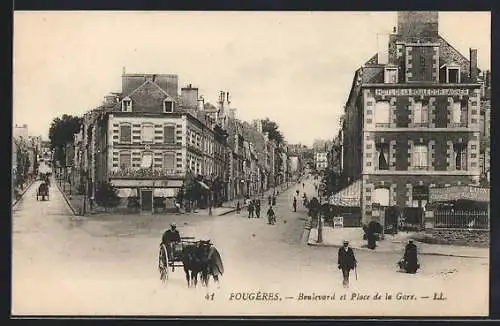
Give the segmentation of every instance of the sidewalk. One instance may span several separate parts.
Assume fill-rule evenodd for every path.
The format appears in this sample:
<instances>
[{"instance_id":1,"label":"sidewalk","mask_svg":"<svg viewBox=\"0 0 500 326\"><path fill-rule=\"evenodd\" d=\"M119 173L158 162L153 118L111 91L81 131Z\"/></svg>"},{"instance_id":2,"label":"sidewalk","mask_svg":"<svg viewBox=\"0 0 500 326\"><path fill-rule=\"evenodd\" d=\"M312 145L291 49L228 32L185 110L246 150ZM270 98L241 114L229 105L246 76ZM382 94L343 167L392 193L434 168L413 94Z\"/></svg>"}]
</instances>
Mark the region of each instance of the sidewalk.
<instances>
[{"instance_id":1,"label":"sidewalk","mask_svg":"<svg viewBox=\"0 0 500 326\"><path fill-rule=\"evenodd\" d=\"M246 206L245 202L245 198L241 197L243 198L236 199L229 201L223 203L221 207L212 208L212 216L221 216L235 212L237 203L239 201L242 212ZM274 193L274 188L272 187L263 193L265 194L262 196L259 194L249 198L261 199L261 202L267 202L267 197ZM287 188L285 183L281 186L276 187L280 194L276 197L280 197L283 193L287 192L290 188L297 184L293 182L289 182L289 186ZM195 214L200 215L209 215L209 211L207 207L206 209L197 209Z\"/></svg>"},{"instance_id":2,"label":"sidewalk","mask_svg":"<svg viewBox=\"0 0 500 326\"><path fill-rule=\"evenodd\" d=\"M37 180L36 177L34 177L32 178L23 184L23 188L21 193L18 199L15 198L14 194L12 194L12 202L11 207L14 208L17 203L22 199L24 195Z\"/></svg>"},{"instance_id":3,"label":"sidewalk","mask_svg":"<svg viewBox=\"0 0 500 326\"><path fill-rule=\"evenodd\" d=\"M407 232L401 232L394 236L390 235L386 235L384 240L378 241L376 249L372 250L366 247L366 240L363 240L363 232L362 228L342 228L336 229L325 226L323 229L323 243L317 243L318 229L314 228L310 230L308 245L313 246L341 247L343 240L348 240L352 248L357 250L370 251L375 253L380 252L386 252L399 253L403 254L405 245L407 241L415 233ZM481 248L464 246L448 245L428 244L415 241L420 255L426 255L451 256L457 257L478 258L489 258L489 248Z\"/></svg>"}]
</instances>

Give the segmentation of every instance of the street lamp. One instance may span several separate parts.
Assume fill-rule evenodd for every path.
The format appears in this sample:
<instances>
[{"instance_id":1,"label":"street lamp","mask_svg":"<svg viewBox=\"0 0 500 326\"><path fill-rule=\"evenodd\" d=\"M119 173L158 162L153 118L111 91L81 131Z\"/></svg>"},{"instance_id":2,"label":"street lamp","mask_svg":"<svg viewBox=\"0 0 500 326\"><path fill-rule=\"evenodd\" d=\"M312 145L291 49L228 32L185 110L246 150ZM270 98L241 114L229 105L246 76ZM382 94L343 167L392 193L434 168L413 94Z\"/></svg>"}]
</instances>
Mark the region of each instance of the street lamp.
<instances>
[{"instance_id":1,"label":"street lamp","mask_svg":"<svg viewBox=\"0 0 500 326\"><path fill-rule=\"evenodd\" d=\"M319 196L319 208L317 213L318 215L318 232L317 243L322 243L323 241L322 235L323 227L322 219L321 214L321 196Z\"/></svg>"}]
</instances>

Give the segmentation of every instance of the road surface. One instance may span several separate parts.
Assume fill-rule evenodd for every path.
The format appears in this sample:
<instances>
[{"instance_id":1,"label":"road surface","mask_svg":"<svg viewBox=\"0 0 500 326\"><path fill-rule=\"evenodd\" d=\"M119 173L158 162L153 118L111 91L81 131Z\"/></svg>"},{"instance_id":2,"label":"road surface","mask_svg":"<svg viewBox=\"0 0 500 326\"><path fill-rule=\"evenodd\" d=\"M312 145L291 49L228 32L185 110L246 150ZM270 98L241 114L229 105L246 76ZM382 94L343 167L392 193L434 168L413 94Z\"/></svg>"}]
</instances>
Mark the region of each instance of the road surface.
<instances>
[{"instance_id":1,"label":"road surface","mask_svg":"<svg viewBox=\"0 0 500 326\"><path fill-rule=\"evenodd\" d=\"M13 247L12 314L89 315L323 315L341 316L482 315L488 314L488 260L482 259L430 256L421 256L422 271L415 275L397 273L395 266L400 254L384 253L356 252L359 263L357 281L351 274L351 287L347 290L342 288L341 274L336 268L336 248L310 247L303 243L302 236L306 212L299 200L297 213L293 213L291 203L295 189L314 195L313 181L307 181L304 189L300 184L279 196L277 204L278 223L272 226L267 224L265 219L248 219L245 211L223 216L172 215L166 216L153 215L106 216L78 218L73 216L56 186L52 185L50 201L35 201L37 182L31 187L13 211ZM219 288L212 283L208 288L187 288L182 268L172 273L166 285L161 284L157 267L158 245L162 234L171 221L175 221L182 236L194 236L198 239L211 239L222 255L225 271ZM324 295L323 300L298 300L307 296ZM440 299L442 292L446 300L432 300L435 292ZM267 200L263 199L262 216L267 209ZM382 299L373 299L378 291ZM415 300L402 295L416 295Z\"/></svg>"}]
</instances>

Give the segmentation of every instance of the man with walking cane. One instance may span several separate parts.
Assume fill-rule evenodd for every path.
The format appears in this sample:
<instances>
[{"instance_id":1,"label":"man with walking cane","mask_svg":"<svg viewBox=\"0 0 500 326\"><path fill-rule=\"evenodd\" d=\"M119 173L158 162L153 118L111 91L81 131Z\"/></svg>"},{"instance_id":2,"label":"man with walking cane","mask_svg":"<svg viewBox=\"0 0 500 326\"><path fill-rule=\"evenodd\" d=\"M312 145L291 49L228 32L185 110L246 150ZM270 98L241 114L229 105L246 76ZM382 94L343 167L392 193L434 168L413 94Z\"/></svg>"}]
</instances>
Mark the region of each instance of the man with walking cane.
<instances>
[{"instance_id":1,"label":"man with walking cane","mask_svg":"<svg viewBox=\"0 0 500 326\"><path fill-rule=\"evenodd\" d=\"M357 273L356 268L357 262L355 258L353 250L349 246L349 242L346 240L343 241L343 247L339 248L338 255L338 269L342 269L343 279L343 284L344 288L349 288L349 278L350 270L353 269L355 270L356 278L357 280Z\"/></svg>"}]
</instances>

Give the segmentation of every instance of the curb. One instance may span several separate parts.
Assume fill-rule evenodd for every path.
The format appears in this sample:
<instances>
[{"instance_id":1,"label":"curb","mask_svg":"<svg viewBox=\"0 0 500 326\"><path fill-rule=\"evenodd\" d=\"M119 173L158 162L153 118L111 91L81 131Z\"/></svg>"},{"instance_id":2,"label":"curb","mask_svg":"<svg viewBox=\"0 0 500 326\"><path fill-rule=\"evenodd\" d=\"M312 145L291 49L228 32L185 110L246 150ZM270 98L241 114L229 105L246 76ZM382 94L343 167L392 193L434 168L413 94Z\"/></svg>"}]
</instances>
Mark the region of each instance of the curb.
<instances>
[{"instance_id":1,"label":"curb","mask_svg":"<svg viewBox=\"0 0 500 326\"><path fill-rule=\"evenodd\" d=\"M17 204L23 197L24 195L31 187L37 180L38 179L35 179L31 181L31 182L20 195L18 199L15 201L14 202L11 206L11 208L14 208Z\"/></svg>"},{"instance_id":2,"label":"curb","mask_svg":"<svg viewBox=\"0 0 500 326\"><path fill-rule=\"evenodd\" d=\"M489 258L489 257L473 255L466 255L450 254L442 253L424 252L420 252L419 255L436 256L454 257L465 258ZM372 252L377 253L399 253L399 251L389 250L373 250L366 248L365 248L351 247L356 250ZM338 248L342 247L340 245L328 244L322 244L307 242L307 245L315 247L327 247Z\"/></svg>"},{"instance_id":3,"label":"curb","mask_svg":"<svg viewBox=\"0 0 500 326\"><path fill-rule=\"evenodd\" d=\"M79 216L76 211L71 204L69 200L64 192L61 188L56 179L55 182L55 183L59 191L63 197L65 201L70 209L74 216Z\"/></svg>"}]
</instances>

